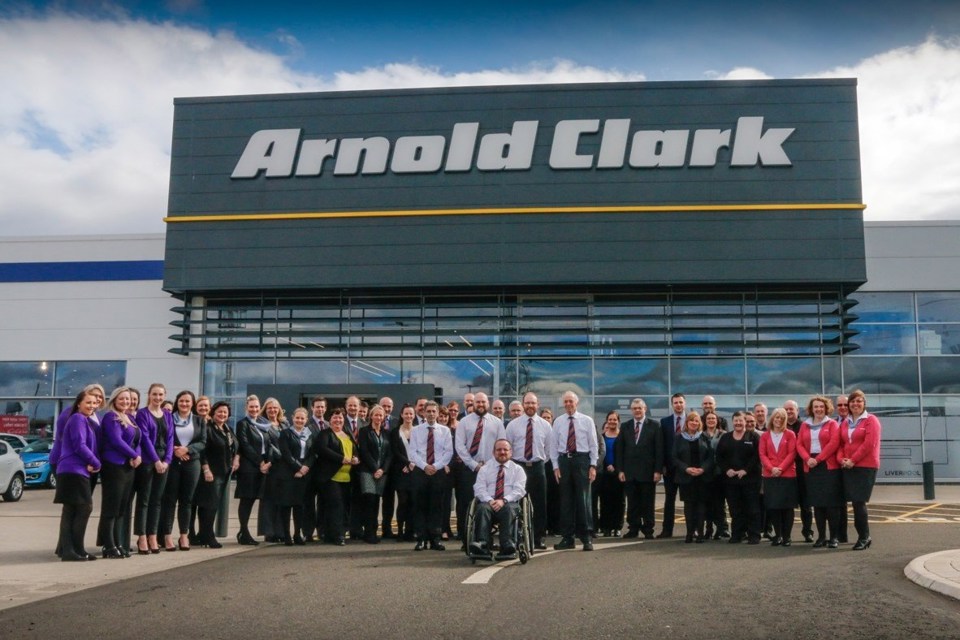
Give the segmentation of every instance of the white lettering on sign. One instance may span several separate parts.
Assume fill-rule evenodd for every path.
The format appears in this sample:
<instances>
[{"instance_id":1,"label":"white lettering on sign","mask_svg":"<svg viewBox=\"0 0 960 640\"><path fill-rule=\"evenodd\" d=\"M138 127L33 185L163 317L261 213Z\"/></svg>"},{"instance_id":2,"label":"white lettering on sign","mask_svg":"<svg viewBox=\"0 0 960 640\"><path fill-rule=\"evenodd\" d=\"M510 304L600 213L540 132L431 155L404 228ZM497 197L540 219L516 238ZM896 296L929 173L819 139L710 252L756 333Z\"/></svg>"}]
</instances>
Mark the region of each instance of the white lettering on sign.
<instances>
[{"instance_id":1,"label":"white lettering on sign","mask_svg":"<svg viewBox=\"0 0 960 640\"><path fill-rule=\"evenodd\" d=\"M492 132L479 136L480 122L455 123L450 135L402 136L391 142L387 137L302 139L302 129L272 129L256 131L250 138L230 177L237 179L255 178L262 174L269 178L321 176L325 167L336 176L375 175L390 172L397 174L482 171L487 172L528 170L533 166L540 121L515 121L509 132ZM730 149L729 167L787 167L793 165L783 147L795 128L764 128L762 116L743 116L732 129L641 129L631 132L631 119L579 119L559 121L554 128L547 164L550 168L560 170L618 169L627 166L638 169L716 166L722 149Z\"/></svg>"}]
</instances>

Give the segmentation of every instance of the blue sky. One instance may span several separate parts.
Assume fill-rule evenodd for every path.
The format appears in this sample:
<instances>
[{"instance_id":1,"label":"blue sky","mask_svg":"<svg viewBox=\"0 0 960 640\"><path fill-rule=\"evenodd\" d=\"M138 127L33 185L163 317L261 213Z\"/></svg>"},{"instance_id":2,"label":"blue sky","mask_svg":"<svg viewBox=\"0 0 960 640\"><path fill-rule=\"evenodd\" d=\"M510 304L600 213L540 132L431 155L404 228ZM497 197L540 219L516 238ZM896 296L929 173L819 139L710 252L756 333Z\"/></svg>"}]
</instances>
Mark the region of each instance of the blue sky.
<instances>
[{"instance_id":1,"label":"blue sky","mask_svg":"<svg viewBox=\"0 0 960 640\"><path fill-rule=\"evenodd\" d=\"M858 78L864 191L868 219L960 218L960 99L960 2L920 0L909 2L700 2L362 2L216 2L197 0L115 3L91 0L32 3L0 1L0 79L6 89L0 97L0 173L13 189L0 189L0 211L7 233L18 235L95 232L161 231L165 207L173 97L183 96L475 84L844 76Z\"/></svg>"}]
</instances>

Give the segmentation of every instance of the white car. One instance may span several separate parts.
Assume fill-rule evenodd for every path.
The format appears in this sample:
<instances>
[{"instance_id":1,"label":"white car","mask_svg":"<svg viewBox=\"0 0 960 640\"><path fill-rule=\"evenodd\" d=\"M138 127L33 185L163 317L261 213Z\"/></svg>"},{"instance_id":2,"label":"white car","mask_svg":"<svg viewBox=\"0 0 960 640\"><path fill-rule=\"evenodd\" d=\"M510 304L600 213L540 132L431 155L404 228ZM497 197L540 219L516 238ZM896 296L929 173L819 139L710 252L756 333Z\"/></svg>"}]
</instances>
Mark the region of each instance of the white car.
<instances>
[{"instance_id":1,"label":"white car","mask_svg":"<svg viewBox=\"0 0 960 640\"><path fill-rule=\"evenodd\" d=\"M24 465L20 457L6 441L0 440L0 494L6 502L18 502L23 494L25 479Z\"/></svg>"}]
</instances>

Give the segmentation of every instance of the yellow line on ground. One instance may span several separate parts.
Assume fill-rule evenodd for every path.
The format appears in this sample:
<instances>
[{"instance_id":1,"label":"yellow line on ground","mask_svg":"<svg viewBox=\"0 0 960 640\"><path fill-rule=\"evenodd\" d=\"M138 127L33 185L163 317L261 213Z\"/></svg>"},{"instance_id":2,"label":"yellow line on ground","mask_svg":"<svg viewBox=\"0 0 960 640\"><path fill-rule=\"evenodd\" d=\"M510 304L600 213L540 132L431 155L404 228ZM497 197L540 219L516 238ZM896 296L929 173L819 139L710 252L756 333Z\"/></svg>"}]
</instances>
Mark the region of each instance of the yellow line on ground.
<instances>
[{"instance_id":1,"label":"yellow line on ground","mask_svg":"<svg viewBox=\"0 0 960 640\"><path fill-rule=\"evenodd\" d=\"M898 518L907 518L931 509L939 507L941 503L937 503L925 506L921 508L905 513L899 515Z\"/></svg>"}]
</instances>

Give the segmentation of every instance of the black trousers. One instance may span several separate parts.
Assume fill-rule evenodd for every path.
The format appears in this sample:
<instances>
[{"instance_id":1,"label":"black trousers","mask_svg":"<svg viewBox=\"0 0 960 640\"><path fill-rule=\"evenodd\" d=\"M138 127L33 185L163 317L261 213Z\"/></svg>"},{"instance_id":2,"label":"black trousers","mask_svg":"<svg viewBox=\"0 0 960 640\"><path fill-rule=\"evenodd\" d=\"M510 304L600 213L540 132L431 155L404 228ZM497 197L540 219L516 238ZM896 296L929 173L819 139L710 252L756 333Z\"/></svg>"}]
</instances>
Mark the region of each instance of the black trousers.
<instances>
[{"instance_id":1,"label":"black trousers","mask_svg":"<svg viewBox=\"0 0 960 640\"><path fill-rule=\"evenodd\" d=\"M858 536L858 540L865 540L870 537L870 533L868 517L867 502L852 502L853 513L854 517L854 526Z\"/></svg>"},{"instance_id":2,"label":"black trousers","mask_svg":"<svg viewBox=\"0 0 960 640\"><path fill-rule=\"evenodd\" d=\"M315 474L311 471L304 495L303 516L301 527L304 538L311 538L315 531L318 535L322 535L324 528L324 509L322 485Z\"/></svg>"},{"instance_id":3,"label":"black trousers","mask_svg":"<svg viewBox=\"0 0 960 640\"><path fill-rule=\"evenodd\" d=\"M821 540L827 539L827 528L829 525L829 539L838 539L841 511L841 507L814 507L814 516L817 533L817 538Z\"/></svg>"},{"instance_id":4,"label":"black trousers","mask_svg":"<svg viewBox=\"0 0 960 640\"><path fill-rule=\"evenodd\" d=\"M497 522L499 530L499 542L501 551L516 546L517 536L517 526L520 513L520 507L518 503L512 502L506 502L500 510L496 511L487 503L477 504L474 515L474 539L484 544L490 550L490 538L492 523Z\"/></svg>"},{"instance_id":5,"label":"black trousers","mask_svg":"<svg viewBox=\"0 0 960 640\"><path fill-rule=\"evenodd\" d=\"M725 486L726 497L731 516L731 538L737 540L743 540L745 537L752 540L760 540L760 482L727 482Z\"/></svg>"},{"instance_id":6,"label":"black trousers","mask_svg":"<svg viewBox=\"0 0 960 640\"><path fill-rule=\"evenodd\" d=\"M134 469L127 465L117 465L109 463L103 463L100 474L102 488L101 509L97 537L99 545L108 548L115 548L121 545L122 538L125 532L124 520L130 505L130 497L133 489L134 475ZM125 540L125 546L129 547L129 540Z\"/></svg>"},{"instance_id":7,"label":"black trousers","mask_svg":"<svg viewBox=\"0 0 960 640\"><path fill-rule=\"evenodd\" d=\"M706 517L707 529L714 528L716 533L720 534L724 534L728 533L728 525L726 515L725 490L723 482L718 478L708 484L707 510Z\"/></svg>"},{"instance_id":8,"label":"black trousers","mask_svg":"<svg viewBox=\"0 0 960 640\"><path fill-rule=\"evenodd\" d=\"M458 539L466 540L466 528L469 510L469 506L474 498L473 486L476 480L476 472L472 471L462 462L453 462L451 466L451 476L455 474L457 479L451 481L455 488L456 516L458 525L457 532Z\"/></svg>"},{"instance_id":9,"label":"black trousers","mask_svg":"<svg viewBox=\"0 0 960 640\"><path fill-rule=\"evenodd\" d=\"M168 468L166 485L163 495L161 514L161 529L159 533L166 535L172 534L174 517L176 515L180 534L184 535L188 534L193 499L200 476L201 470L200 460L197 458L184 462L175 459Z\"/></svg>"},{"instance_id":10,"label":"black trousers","mask_svg":"<svg viewBox=\"0 0 960 640\"><path fill-rule=\"evenodd\" d=\"M545 537L547 526L547 482L544 461L527 462L515 461L526 472L526 490L533 508L533 526L535 541Z\"/></svg>"},{"instance_id":11,"label":"black trousers","mask_svg":"<svg viewBox=\"0 0 960 640\"><path fill-rule=\"evenodd\" d=\"M656 484L652 481L645 481L629 480L623 484L627 500L627 518L628 530L640 532L646 535L653 533L655 524L655 506Z\"/></svg>"},{"instance_id":12,"label":"black trousers","mask_svg":"<svg viewBox=\"0 0 960 640\"><path fill-rule=\"evenodd\" d=\"M706 519L707 503L707 499L691 499L683 501L683 507L687 533L688 538L694 535L703 538L704 524ZM705 494L697 498L706 498Z\"/></svg>"},{"instance_id":13,"label":"black trousers","mask_svg":"<svg viewBox=\"0 0 960 640\"><path fill-rule=\"evenodd\" d=\"M561 476L559 480L560 506L560 534L565 538L572 538L576 535L582 538L589 536L593 529L593 521L591 505L591 484L589 480L590 459L587 453L570 456L561 453L558 463Z\"/></svg>"},{"instance_id":14,"label":"black trousers","mask_svg":"<svg viewBox=\"0 0 960 640\"><path fill-rule=\"evenodd\" d=\"M378 520L380 513L380 508L381 496L374 494L362 494L363 506L363 537L369 539L377 536L378 526Z\"/></svg>"},{"instance_id":15,"label":"black trousers","mask_svg":"<svg viewBox=\"0 0 960 640\"><path fill-rule=\"evenodd\" d=\"M663 514L662 532L672 536L675 522L675 512L678 489L678 485L673 480L672 471L663 476L665 495Z\"/></svg>"},{"instance_id":16,"label":"black trousers","mask_svg":"<svg viewBox=\"0 0 960 640\"><path fill-rule=\"evenodd\" d=\"M63 504L59 530L59 548L61 556L70 556L71 554L82 555L86 554L84 543L86 529L92 510L92 504L81 503L79 504Z\"/></svg>"},{"instance_id":17,"label":"black trousers","mask_svg":"<svg viewBox=\"0 0 960 640\"><path fill-rule=\"evenodd\" d=\"M798 469L797 485L798 489L798 502L802 527L801 533L805 536L813 534L813 510L809 503L807 492L805 473L803 474L802 469Z\"/></svg>"},{"instance_id":18,"label":"black trousers","mask_svg":"<svg viewBox=\"0 0 960 640\"><path fill-rule=\"evenodd\" d=\"M767 509L767 518L773 527L775 537L785 540L791 540L795 517L795 509Z\"/></svg>"},{"instance_id":19,"label":"black trousers","mask_svg":"<svg viewBox=\"0 0 960 640\"><path fill-rule=\"evenodd\" d=\"M441 468L432 476L427 475L423 470L416 468L411 472L414 474L415 498L414 518L413 527L415 534L419 540L436 540L440 538L442 530L442 509L443 493L449 483L447 472Z\"/></svg>"},{"instance_id":20,"label":"black trousers","mask_svg":"<svg viewBox=\"0 0 960 640\"><path fill-rule=\"evenodd\" d=\"M328 479L321 487L324 507L323 517L324 527L324 539L329 543L345 537L346 521L344 504L349 502L350 496L350 482L336 482Z\"/></svg>"},{"instance_id":21,"label":"black trousers","mask_svg":"<svg viewBox=\"0 0 960 640\"><path fill-rule=\"evenodd\" d=\"M350 487L351 487L349 500L345 506L347 513L351 538L355 537L360 538L363 536L363 496L360 485L359 473L351 473Z\"/></svg>"},{"instance_id":22,"label":"black trousers","mask_svg":"<svg viewBox=\"0 0 960 640\"><path fill-rule=\"evenodd\" d=\"M393 474L388 472L384 488L384 492L381 498L381 508L382 532L383 536L388 537L393 536L393 529L392 524L395 512L396 496L396 491L393 484Z\"/></svg>"},{"instance_id":23,"label":"black trousers","mask_svg":"<svg viewBox=\"0 0 960 640\"><path fill-rule=\"evenodd\" d=\"M170 469L165 473L161 474L156 472L153 463L143 463L135 470L134 489L136 496L134 508L134 535L157 535L159 530L162 501Z\"/></svg>"},{"instance_id":24,"label":"black trousers","mask_svg":"<svg viewBox=\"0 0 960 640\"><path fill-rule=\"evenodd\" d=\"M293 531L295 535L299 535L302 527L303 509L303 504L294 506L286 505L280 506L281 519L283 526L283 531L281 537L284 541L291 540L290 526L291 516L293 523Z\"/></svg>"},{"instance_id":25,"label":"black trousers","mask_svg":"<svg viewBox=\"0 0 960 640\"><path fill-rule=\"evenodd\" d=\"M414 492L412 484L412 478L406 476L401 483L395 478L394 485L396 488L396 500L397 538L403 538L412 539L413 535L413 520ZM403 474L408 476L411 474Z\"/></svg>"}]
</instances>

